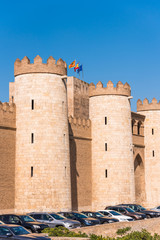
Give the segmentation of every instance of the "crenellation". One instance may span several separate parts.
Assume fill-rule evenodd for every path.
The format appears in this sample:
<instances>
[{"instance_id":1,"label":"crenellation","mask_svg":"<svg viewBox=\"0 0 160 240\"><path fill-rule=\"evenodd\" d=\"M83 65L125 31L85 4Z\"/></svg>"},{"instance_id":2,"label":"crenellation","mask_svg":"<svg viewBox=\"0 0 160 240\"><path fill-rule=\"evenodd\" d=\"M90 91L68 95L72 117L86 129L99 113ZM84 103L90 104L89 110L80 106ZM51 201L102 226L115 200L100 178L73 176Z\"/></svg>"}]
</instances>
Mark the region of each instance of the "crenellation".
<instances>
[{"instance_id":1,"label":"crenellation","mask_svg":"<svg viewBox=\"0 0 160 240\"><path fill-rule=\"evenodd\" d=\"M115 88L114 85L111 80L107 83L107 87L103 87L103 85L101 81L99 81L96 86L92 83L89 85L89 95L90 97L104 95L115 95L130 96L131 94L131 89L129 84L127 83L123 84L120 80L117 84Z\"/></svg>"},{"instance_id":2,"label":"crenellation","mask_svg":"<svg viewBox=\"0 0 160 240\"><path fill-rule=\"evenodd\" d=\"M14 103L8 104L10 103L4 102L5 103L0 102L0 126L11 127L15 127L16 113L16 107Z\"/></svg>"},{"instance_id":3,"label":"crenellation","mask_svg":"<svg viewBox=\"0 0 160 240\"><path fill-rule=\"evenodd\" d=\"M153 97L152 102L149 103L149 101L146 97L143 101L143 104L142 101L139 99L138 98L137 105L137 112L142 111L156 110L160 110L160 100L159 103L155 97L154 99Z\"/></svg>"},{"instance_id":4,"label":"crenellation","mask_svg":"<svg viewBox=\"0 0 160 240\"><path fill-rule=\"evenodd\" d=\"M42 60L42 59L38 54L34 59L34 63L30 63L30 59L27 57L26 56L21 60L17 58L14 65L14 75L17 76L22 74L35 73L48 73L60 75L67 75L67 64L61 58L57 60L57 64L53 57L49 57L47 60L47 63L43 63Z\"/></svg>"},{"instance_id":5,"label":"crenellation","mask_svg":"<svg viewBox=\"0 0 160 240\"><path fill-rule=\"evenodd\" d=\"M91 126L91 122L90 119L86 119L88 120L84 119L78 118L70 116L69 117L69 123L72 124L76 125L79 126L77 125L81 126L85 127L85 126L89 128Z\"/></svg>"}]
</instances>

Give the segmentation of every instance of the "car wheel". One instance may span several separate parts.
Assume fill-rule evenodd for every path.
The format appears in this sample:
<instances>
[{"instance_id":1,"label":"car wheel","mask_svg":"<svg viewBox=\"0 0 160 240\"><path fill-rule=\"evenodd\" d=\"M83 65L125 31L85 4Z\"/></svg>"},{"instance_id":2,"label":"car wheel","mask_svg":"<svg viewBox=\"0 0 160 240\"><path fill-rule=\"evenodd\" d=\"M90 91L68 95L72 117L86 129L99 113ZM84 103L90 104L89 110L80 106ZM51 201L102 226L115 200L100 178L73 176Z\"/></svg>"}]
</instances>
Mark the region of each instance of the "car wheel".
<instances>
[{"instance_id":1,"label":"car wheel","mask_svg":"<svg viewBox=\"0 0 160 240\"><path fill-rule=\"evenodd\" d=\"M148 219L151 218L150 215L146 215L146 216Z\"/></svg>"}]
</instances>

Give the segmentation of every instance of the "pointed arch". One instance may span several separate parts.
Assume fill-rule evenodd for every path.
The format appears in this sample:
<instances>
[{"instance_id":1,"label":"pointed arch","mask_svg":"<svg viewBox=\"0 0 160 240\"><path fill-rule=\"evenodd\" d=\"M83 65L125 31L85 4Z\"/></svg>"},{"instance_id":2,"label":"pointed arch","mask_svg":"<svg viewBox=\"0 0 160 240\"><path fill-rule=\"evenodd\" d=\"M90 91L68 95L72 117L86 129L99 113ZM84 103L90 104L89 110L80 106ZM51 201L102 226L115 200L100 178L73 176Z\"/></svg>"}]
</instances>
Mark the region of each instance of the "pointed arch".
<instances>
[{"instance_id":1,"label":"pointed arch","mask_svg":"<svg viewBox=\"0 0 160 240\"><path fill-rule=\"evenodd\" d=\"M139 153L138 153L135 158L134 163L134 169L135 185L135 198L137 203L142 203L145 199L145 179L144 164L141 157Z\"/></svg>"}]
</instances>

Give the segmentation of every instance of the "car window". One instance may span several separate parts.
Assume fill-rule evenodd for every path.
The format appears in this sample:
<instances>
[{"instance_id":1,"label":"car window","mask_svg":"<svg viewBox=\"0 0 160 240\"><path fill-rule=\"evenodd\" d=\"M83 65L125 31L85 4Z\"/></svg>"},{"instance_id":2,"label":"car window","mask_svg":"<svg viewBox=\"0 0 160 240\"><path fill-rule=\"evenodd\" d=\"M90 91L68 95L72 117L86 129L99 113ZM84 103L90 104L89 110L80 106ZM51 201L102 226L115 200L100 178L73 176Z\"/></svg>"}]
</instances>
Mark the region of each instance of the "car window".
<instances>
[{"instance_id":1,"label":"car window","mask_svg":"<svg viewBox=\"0 0 160 240\"><path fill-rule=\"evenodd\" d=\"M158 206L157 209L160 209L160 206Z\"/></svg>"},{"instance_id":2,"label":"car window","mask_svg":"<svg viewBox=\"0 0 160 240\"><path fill-rule=\"evenodd\" d=\"M0 236L8 235L7 234L7 233L11 233L8 228L2 227L0 227Z\"/></svg>"},{"instance_id":3,"label":"car window","mask_svg":"<svg viewBox=\"0 0 160 240\"><path fill-rule=\"evenodd\" d=\"M125 210L123 208L119 208L118 211L121 213L125 213Z\"/></svg>"},{"instance_id":4,"label":"car window","mask_svg":"<svg viewBox=\"0 0 160 240\"><path fill-rule=\"evenodd\" d=\"M48 222L51 217L50 216L46 214L42 214L42 219L44 220L48 220Z\"/></svg>"},{"instance_id":5,"label":"car window","mask_svg":"<svg viewBox=\"0 0 160 240\"><path fill-rule=\"evenodd\" d=\"M16 235L23 235L30 234L30 232L26 229L21 226L15 226L17 227L12 227L10 228L12 232Z\"/></svg>"},{"instance_id":6,"label":"car window","mask_svg":"<svg viewBox=\"0 0 160 240\"><path fill-rule=\"evenodd\" d=\"M12 223L18 224L20 221L18 217L13 215L10 215L9 218L9 222Z\"/></svg>"},{"instance_id":7,"label":"car window","mask_svg":"<svg viewBox=\"0 0 160 240\"><path fill-rule=\"evenodd\" d=\"M41 220L41 214L31 214L30 216L34 218L34 219Z\"/></svg>"},{"instance_id":8,"label":"car window","mask_svg":"<svg viewBox=\"0 0 160 240\"><path fill-rule=\"evenodd\" d=\"M22 215L21 217L22 221L27 222L35 222L35 220L31 217L26 215Z\"/></svg>"},{"instance_id":9,"label":"car window","mask_svg":"<svg viewBox=\"0 0 160 240\"><path fill-rule=\"evenodd\" d=\"M5 215L1 216L1 219L2 221L7 223L8 221L9 223L9 215Z\"/></svg>"}]
</instances>

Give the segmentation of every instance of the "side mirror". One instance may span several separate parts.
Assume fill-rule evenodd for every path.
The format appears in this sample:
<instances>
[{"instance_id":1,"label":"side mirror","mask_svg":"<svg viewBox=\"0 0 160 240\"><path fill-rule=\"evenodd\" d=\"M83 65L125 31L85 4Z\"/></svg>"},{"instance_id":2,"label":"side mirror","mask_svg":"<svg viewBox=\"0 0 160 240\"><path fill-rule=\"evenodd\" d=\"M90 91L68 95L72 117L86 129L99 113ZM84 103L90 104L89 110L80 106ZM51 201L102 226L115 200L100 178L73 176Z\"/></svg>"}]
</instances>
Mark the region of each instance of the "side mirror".
<instances>
[{"instance_id":1,"label":"side mirror","mask_svg":"<svg viewBox=\"0 0 160 240\"><path fill-rule=\"evenodd\" d=\"M5 235L8 237L12 237L12 233L9 232Z\"/></svg>"}]
</instances>

